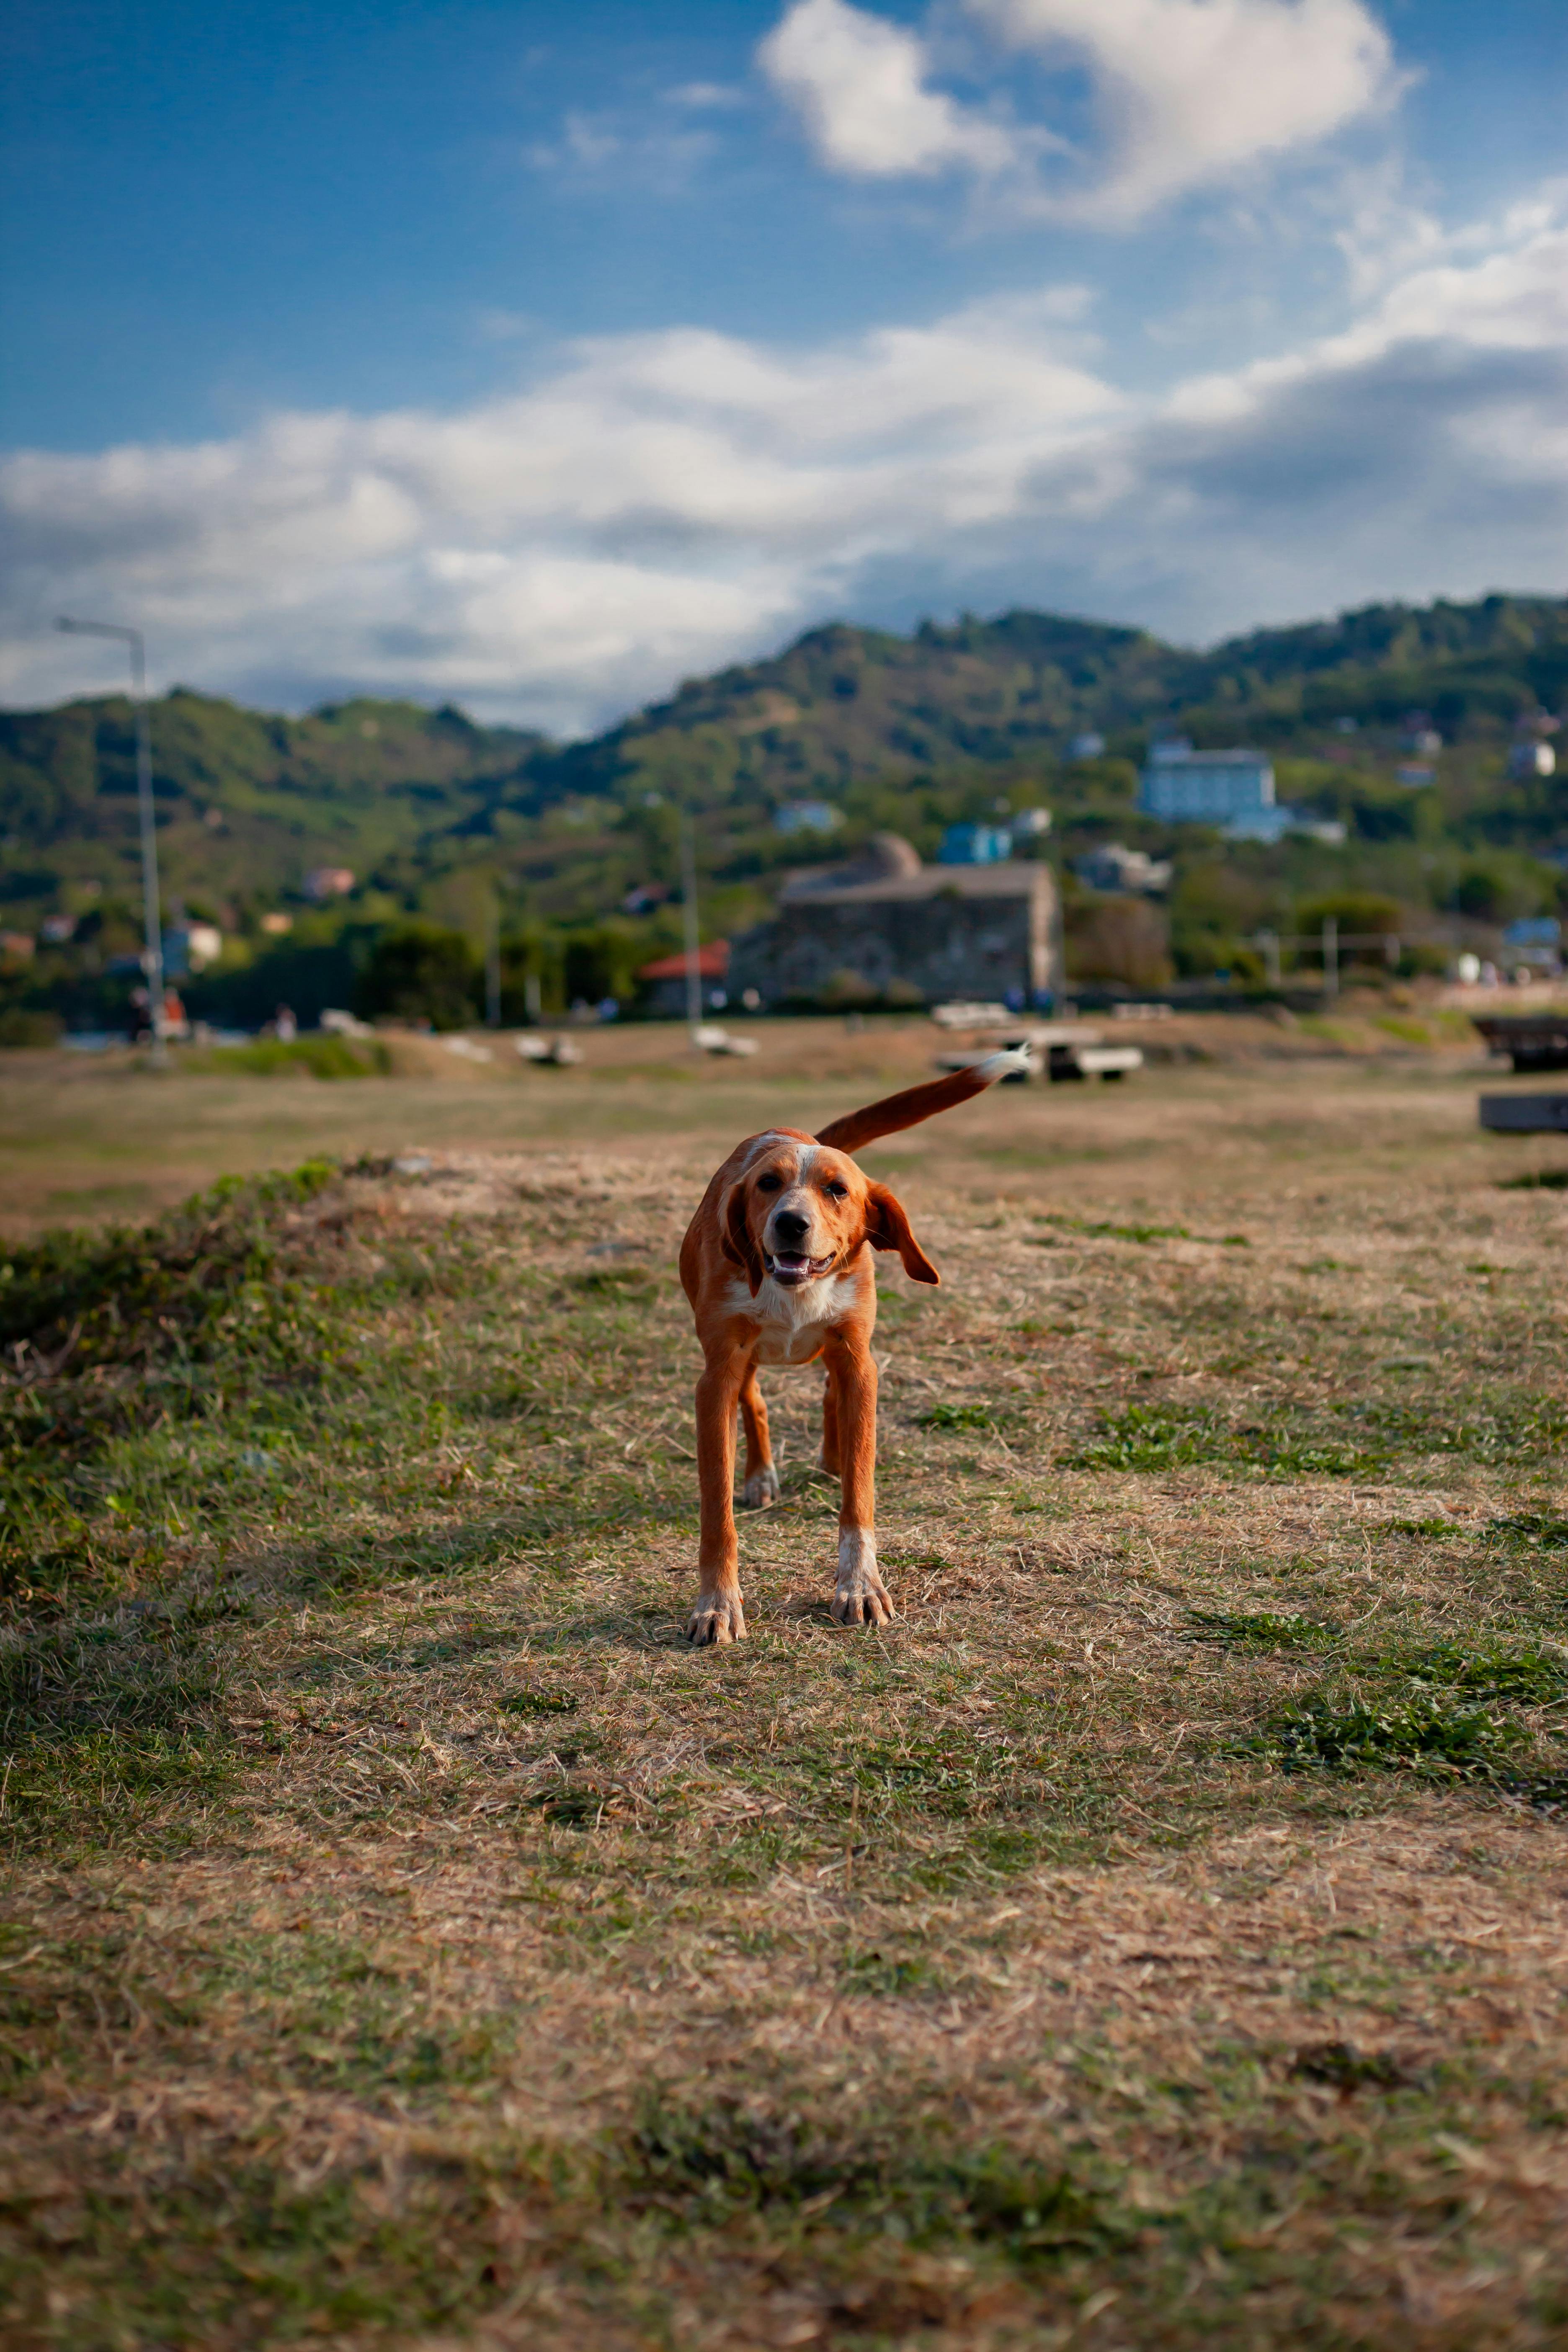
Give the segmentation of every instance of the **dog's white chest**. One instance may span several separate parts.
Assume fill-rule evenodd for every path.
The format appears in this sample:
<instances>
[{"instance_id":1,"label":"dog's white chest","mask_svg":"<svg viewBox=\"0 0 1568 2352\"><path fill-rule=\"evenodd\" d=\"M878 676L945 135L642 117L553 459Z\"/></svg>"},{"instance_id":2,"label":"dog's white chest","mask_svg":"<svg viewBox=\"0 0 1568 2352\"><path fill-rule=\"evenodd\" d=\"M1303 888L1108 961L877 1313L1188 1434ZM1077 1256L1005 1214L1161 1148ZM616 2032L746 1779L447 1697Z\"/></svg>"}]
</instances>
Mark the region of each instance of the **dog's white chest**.
<instances>
[{"instance_id":1,"label":"dog's white chest","mask_svg":"<svg viewBox=\"0 0 1568 2352\"><path fill-rule=\"evenodd\" d=\"M737 1284L731 1290L731 1302L758 1325L757 1361L765 1366L805 1365L819 1354L830 1329L857 1305L860 1283L857 1275L842 1274L794 1289L783 1287L765 1278L754 1299L743 1285Z\"/></svg>"},{"instance_id":2,"label":"dog's white chest","mask_svg":"<svg viewBox=\"0 0 1568 2352\"><path fill-rule=\"evenodd\" d=\"M803 1365L811 1361L820 1352L827 1327L820 1322L787 1327L766 1321L761 1328L756 1360L766 1366Z\"/></svg>"}]
</instances>

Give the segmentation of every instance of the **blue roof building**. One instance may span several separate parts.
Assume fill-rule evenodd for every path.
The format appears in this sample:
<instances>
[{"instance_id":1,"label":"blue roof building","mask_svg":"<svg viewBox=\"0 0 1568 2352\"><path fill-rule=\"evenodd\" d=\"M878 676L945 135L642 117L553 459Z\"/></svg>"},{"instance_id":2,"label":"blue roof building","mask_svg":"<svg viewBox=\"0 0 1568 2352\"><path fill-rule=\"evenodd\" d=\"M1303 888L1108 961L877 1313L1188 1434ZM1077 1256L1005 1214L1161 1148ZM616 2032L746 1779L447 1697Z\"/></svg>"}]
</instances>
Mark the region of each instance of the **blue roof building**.
<instances>
[{"instance_id":1,"label":"blue roof building","mask_svg":"<svg viewBox=\"0 0 1568 2352\"><path fill-rule=\"evenodd\" d=\"M1012 846L1012 833L1008 828L970 823L951 824L944 830L937 862L945 866L994 864L1010 859Z\"/></svg>"}]
</instances>

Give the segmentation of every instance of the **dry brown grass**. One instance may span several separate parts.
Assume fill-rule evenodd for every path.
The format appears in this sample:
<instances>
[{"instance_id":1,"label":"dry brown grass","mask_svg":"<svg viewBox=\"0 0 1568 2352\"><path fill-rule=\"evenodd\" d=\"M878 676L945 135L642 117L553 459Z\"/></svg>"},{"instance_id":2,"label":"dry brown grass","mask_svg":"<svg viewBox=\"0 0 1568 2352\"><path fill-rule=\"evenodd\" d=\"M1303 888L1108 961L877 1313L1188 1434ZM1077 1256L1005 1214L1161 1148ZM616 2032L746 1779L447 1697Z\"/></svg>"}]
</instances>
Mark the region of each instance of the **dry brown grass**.
<instances>
[{"instance_id":1,"label":"dry brown grass","mask_svg":"<svg viewBox=\"0 0 1568 2352\"><path fill-rule=\"evenodd\" d=\"M691 1582L690 1339L668 1262L714 1150L766 1117L825 1117L865 1090L860 1066L653 1079L521 1158L466 1151L435 1139L426 1177L369 1170L266 1212L281 1254L261 1302L200 1336L140 1356L40 1386L60 1433L21 1465L12 1635L0 2059L12 2070L0 2196L7 2341L25 2347L264 2346L918 2347L1551 2347L1568 2332L1563 1706L1568 1685L1562 1194L1497 1189L1542 1149L1473 1134L1473 1086L1420 1064L1399 1071L1175 1068L1123 1093L1008 1090L867 1159L899 1181L944 1287L885 1282L881 1532L901 1616L880 1636L830 1623L833 1495L810 1464L815 1381L774 1377L784 1505L742 1523L751 1643L694 1655L678 1636ZM1456 1739L1336 1769L1279 1727L1426 1704ZM663 1106L631 1149L615 1132L643 1087ZM885 1040L834 1045L891 1076Z\"/></svg>"}]
</instances>

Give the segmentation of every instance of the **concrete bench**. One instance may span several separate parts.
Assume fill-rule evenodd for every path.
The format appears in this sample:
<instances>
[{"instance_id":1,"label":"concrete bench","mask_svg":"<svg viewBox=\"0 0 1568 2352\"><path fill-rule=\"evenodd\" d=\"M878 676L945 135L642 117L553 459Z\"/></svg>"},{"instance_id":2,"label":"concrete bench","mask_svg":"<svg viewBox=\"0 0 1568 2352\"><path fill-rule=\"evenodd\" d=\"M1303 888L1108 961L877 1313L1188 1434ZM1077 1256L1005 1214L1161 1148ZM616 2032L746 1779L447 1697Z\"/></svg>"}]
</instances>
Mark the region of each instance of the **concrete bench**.
<instances>
[{"instance_id":1,"label":"concrete bench","mask_svg":"<svg viewBox=\"0 0 1568 2352\"><path fill-rule=\"evenodd\" d=\"M1106 1080L1117 1080L1142 1066L1144 1058L1142 1050L1136 1047L1082 1046L1053 1050L1049 1075L1053 1079L1098 1077ZM1062 1055L1063 1067L1058 1067L1058 1051Z\"/></svg>"},{"instance_id":2,"label":"concrete bench","mask_svg":"<svg viewBox=\"0 0 1568 2352\"><path fill-rule=\"evenodd\" d=\"M1482 1129L1500 1132L1530 1132L1551 1131L1568 1132L1568 1093L1559 1094L1537 1093L1511 1095L1484 1095L1479 1097L1479 1118Z\"/></svg>"}]
</instances>

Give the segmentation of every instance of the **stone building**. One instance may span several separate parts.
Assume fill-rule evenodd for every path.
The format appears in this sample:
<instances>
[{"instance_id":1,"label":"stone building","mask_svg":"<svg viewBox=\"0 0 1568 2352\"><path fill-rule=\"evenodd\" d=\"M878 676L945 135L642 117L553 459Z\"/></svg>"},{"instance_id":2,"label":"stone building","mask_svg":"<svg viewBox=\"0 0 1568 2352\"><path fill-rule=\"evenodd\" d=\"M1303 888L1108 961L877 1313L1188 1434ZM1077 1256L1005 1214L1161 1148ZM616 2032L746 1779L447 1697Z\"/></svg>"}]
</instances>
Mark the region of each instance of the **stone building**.
<instances>
[{"instance_id":1,"label":"stone building","mask_svg":"<svg viewBox=\"0 0 1568 2352\"><path fill-rule=\"evenodd\" d=\"M780 892L776 917L733 940L729 982L731 997L754 987L764 1004L865 997L911 1004L956 999L1030 1000L1060 983L1056 969L1056 896L1051 870L1043 863L1006 860L977 865L925 866L908 840L879 833L848 864L795 872Z\"/></svg>"}]
</instances>

